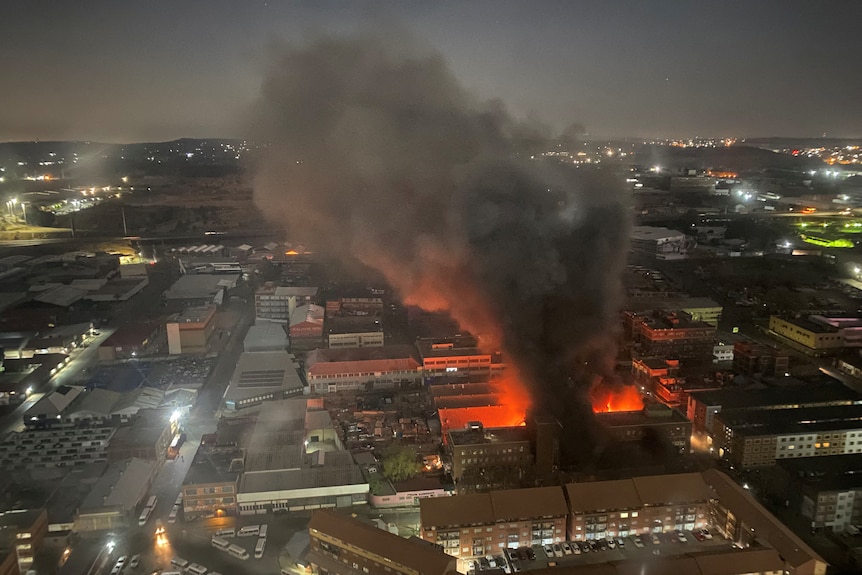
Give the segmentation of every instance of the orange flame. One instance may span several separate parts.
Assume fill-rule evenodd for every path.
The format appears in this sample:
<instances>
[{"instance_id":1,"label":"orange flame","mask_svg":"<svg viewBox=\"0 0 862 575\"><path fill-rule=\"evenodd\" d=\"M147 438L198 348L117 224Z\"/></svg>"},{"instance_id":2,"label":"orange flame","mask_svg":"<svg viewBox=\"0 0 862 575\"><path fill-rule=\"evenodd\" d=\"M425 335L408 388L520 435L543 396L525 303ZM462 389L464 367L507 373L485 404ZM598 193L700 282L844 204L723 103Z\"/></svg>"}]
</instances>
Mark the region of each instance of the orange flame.
<instances>
[{"instance_id":1,"label":"orange flame","mask_svg":"<svg viewBox=\"0 0 862 575\"><path fill-rule=\"evenodd\" d=\"M643 398L636 387L628 385L620 385L614 386L602 383L599 383L591 389L590 393L593 410L596 413L608 412L637 411L641 410L644 406Z\"/></svg>"}]
</instances>

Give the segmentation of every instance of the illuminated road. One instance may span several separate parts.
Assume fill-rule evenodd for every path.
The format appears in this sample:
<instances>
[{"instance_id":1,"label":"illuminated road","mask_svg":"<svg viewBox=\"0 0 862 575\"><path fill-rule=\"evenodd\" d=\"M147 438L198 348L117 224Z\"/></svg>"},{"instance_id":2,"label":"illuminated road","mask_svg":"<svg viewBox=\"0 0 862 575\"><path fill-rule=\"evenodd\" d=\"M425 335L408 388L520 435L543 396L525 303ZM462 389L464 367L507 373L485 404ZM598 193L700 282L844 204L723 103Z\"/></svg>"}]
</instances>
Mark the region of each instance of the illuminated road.
<instances>
[{"instance_id":1,"label":"illuminated road","mask_svg":"<svg viewBox=\"0 0 862 575\"><path fill-rule=\"evenodd\" d=\"M100 329L100 335L85 339L86 347L80 347L73 349L68 357L69 361L51 377L40 385L36 386L32 395L24 402L12 411L0 417L0 438L13 431L19 431L23 429L22 414L47 393L61 385L73 384L81 377L83 370L95 362L99 345L115 331L111 328Z\"/></svg>"}]
</instances>

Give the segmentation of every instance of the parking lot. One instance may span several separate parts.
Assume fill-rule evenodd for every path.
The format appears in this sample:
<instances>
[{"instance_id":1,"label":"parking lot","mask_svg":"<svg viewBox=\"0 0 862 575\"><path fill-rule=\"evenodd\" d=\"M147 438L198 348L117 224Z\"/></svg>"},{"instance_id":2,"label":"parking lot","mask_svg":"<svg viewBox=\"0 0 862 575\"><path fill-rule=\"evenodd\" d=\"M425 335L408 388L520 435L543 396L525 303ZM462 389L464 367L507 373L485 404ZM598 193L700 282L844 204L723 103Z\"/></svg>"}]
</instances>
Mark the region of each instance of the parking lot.
<instances>
[{"instance_id":1,"label":"parking lot","mask_svg":"<svg viewBox=\"0 0 862 575\"><path fill-rule=\"evenodd\" d=\"M506 573L515 573L529 569L535 569L547 567L602 563L613 561L642 558L649 556L673 556L700 551L731 547L731 543L712 531L706 534L696 531L682 531L665 533L633 535L619 538L574 542L564 542L547 545L539 545L512 550L506 549L492 555L473 560L467 560L464 566L467 573L497 572L501 569Z\"/></svg>"}]
</instances>

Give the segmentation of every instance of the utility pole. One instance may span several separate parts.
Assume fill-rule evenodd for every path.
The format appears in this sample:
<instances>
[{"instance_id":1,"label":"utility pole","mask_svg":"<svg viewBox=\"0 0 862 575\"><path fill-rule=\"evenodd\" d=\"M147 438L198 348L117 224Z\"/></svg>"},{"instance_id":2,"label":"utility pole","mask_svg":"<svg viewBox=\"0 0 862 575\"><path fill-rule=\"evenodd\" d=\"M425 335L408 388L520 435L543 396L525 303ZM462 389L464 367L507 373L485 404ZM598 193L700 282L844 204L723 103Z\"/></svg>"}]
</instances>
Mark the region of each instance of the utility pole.
<instances>
[{"instance_id":1,"label":"utility pole","mask_svg":"<svg viewBox=\"0 0 862 575\"><path fill-rule=\"evenodd\" d=\"M70 221L71 235L72 239L76 238L75 237L75 231L73 211L69 212Z\"/></svg>"},{"instance_id":2,"label":"utility pole","mask_svg":"<svg viewBox=\"0 0 862 575\"><path fill-rule=\"evenodd\" d=\"M128 236L127 226L124 206L121 206L122 222L123 224L124 236Z\"/></svg>"}]
</instances>

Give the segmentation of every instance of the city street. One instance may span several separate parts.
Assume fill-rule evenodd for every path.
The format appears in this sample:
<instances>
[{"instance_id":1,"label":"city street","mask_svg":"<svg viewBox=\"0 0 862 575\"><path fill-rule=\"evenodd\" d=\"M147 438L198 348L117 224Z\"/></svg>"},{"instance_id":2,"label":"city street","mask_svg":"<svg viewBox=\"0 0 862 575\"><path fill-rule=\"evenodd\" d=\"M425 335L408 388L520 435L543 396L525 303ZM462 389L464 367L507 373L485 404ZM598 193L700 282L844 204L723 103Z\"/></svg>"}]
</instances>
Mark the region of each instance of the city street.
<instances>
[{"instance_id":1,"label":"city street","mask_svg":"<svg viewBox=\"0 0 862 575\"><path fill-rule=\"evenodd\" d=\"M0 417L0 438L13 431L23 430L23 413L33 405L47 393L62 385L72 384L78 381L81 377L83 370L95 363L97 356L97 351L102 342L110 336L115 330L111 328L101 329L98 336L85 338L85 346L73 349L69 355L69 361L62 367L49 379L40 386L35 388L30 396L21 404L14 409Z\"/></svg>"}]
</instances>

